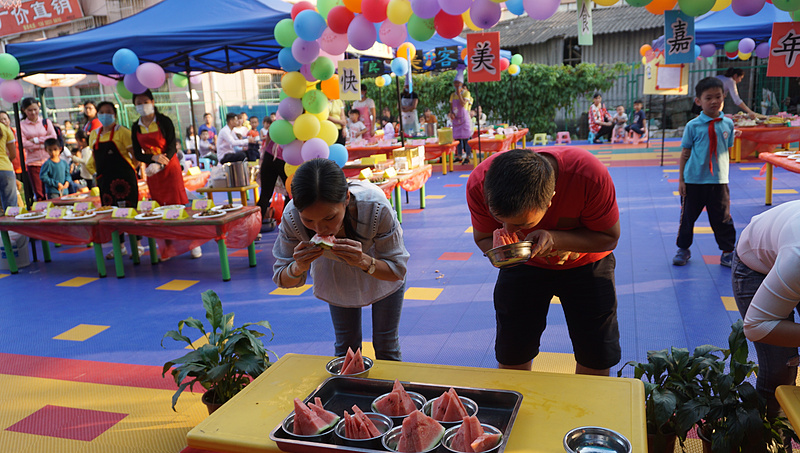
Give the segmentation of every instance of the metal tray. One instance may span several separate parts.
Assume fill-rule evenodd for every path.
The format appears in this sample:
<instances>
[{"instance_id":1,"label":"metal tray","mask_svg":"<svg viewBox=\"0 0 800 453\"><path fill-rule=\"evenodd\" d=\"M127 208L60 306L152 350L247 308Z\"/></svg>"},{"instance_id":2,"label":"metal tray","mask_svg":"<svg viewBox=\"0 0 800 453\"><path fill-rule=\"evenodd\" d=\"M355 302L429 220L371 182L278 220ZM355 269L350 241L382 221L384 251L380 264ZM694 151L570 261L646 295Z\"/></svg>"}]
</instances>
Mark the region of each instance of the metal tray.
<instances>
[{"instance_id":1,"label":"metal tray","mask_svg":"<svg viewBox=\"0 0 800 453\"><path fill-rule=\"evenodd\" d=\"M320 397L326 409L342 416L344 409L351 413L351 408L354 404L367 413L373 410L370 406L375 397L392 391L393 381L372 379L344 377L331 377L326 380L303 401L307 402L315 397ZM503 441L495 453L503 453L524 395L514 391L453 386L458 394L471 399L479 405L478 419L483 423L497 427L503 434ZM336 444L338 440L334 434L317 442L296 440L285 432L279 423L270 433L270 439L274 441L282 451L294 453L339 453L343 452L372 453L386 451L347 446ZM429 400L438 397L452 386L446 386L402 381L405 390L420 393ZM444 447L440 446L434 451L445 451Z\"/></svg>"}]
</instances>

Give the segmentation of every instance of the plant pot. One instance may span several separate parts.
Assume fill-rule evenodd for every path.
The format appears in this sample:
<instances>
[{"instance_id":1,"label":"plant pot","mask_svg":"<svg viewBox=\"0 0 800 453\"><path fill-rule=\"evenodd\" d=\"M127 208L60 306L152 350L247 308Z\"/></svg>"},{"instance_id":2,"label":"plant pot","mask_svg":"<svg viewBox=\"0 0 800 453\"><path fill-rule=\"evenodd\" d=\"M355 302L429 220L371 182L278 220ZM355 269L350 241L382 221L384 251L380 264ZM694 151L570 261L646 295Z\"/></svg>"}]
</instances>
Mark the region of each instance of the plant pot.
<instances>
[{"instance_id":1,"label":"plant pot","mask_svg":"<svg viewBox=\"0 0 800 453\"><path fill-rule=\"evenodd\" d=\"M215 399L215 393L214 389L210 389L203 394L201 399L203 403L207 406L208 413L211 414L225 403L217 403L213 402Z\"/></svg>"},{"instance_id":2,"label":"plant pot","mask_svg":"<svg viewBox=\"0 0 800 453\"><path fill-rule=\"evenodd\" d=\"M677 437L675 433L669 434L648 434L647 437L648 453L674 453Z\"/></svg>"},{"instance_id":3,"label":"plant pot","mask_svg":"<svg viewBox=\"0 0 800 453\"><path fill-rule=\"evenodd\" d=\"M741 446L741 448L735 447L731 448L730 453L736 453L740 451L750 453L764 453L768 451L766 444L762 442L758 439L754 439L749 442L745 441ZM712 444L708 434L703 429L697 429L697 434L702 443L703 453L714 453L712 449Z\"/></svg>"}]
</instances>

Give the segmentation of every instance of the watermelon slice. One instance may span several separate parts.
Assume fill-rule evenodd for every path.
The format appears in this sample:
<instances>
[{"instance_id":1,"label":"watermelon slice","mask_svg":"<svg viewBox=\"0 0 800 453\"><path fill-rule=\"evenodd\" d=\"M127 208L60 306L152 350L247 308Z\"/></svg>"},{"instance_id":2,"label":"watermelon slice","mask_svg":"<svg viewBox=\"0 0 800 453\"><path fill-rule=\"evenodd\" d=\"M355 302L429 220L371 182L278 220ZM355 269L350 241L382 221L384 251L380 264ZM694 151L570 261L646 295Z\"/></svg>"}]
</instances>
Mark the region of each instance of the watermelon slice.
<instances>
[{"instance_id":1,"label":"watermelon slice","mask_svg":"<svg viewBox=\"0 0 800 453\"><path fill-rule=\"evenodd\" d=\"M440 420L448 422L455 422L461 420L468 415L467 411L461 400L453 388L450 388L447 393L450 395L449 402L444 415L444 417Z\"/></svg>"},{"instance_id":2,"label":"watermelon slice","mask_svg":"<svg viewBox=\"0 0 800 453\"><path fill-rule=\"evenodd\" d=\"M433 400L431 408L431 415L435 420L444 421L444 417L451 399L449 392L445 392L439 397Z\"/></svg>"},{"instance_id":3,"label":"watermelon slice","mask_svg":"<svg viewBox=\"0 0 800 453\"><path fill-rule=\"evenodd\" d=\"M313 435L321 433L329 429L331 425L323 420L311 409L304 404L299 398L294 398L295 415L293 425L293 434L302 435Z\"/></svg>"},{"instance_id":4,"label":"watermelon slice","mask_svg":"<svg viewBox=\"0 0 800 453\"><path fill-rule=\"evenodd\" d=\"M388 395L373 402L373 409L385 415L392 417L399 417L408 415L417 410L416 405L398 380L395 380L392 391Z\"/></svg>"},{"instance_id":5,"label":"watermelon slice","mask_svg":"<svg viewBox=\"0 0 800 453\"><path fill-rule=\"evenodd\" d=\"M319 397L315 397L315 402L308 402L308 407L320 418L326 423L335 425L340 419L340 417L334 413L330 411L325 410L322 402Z\"/></svg>"},{"instance_id":6,"label":"watermelon slice","mask_svg":"<svg viewBox=\"0 0 800 453\"><path fill-rule=\"evenodd\" d=\"M324 249L331 249L335 243L335 236L331 235L323 236L316 234L311 238L310 242L315 244Z\"/></svg>"},{"instance_id":7,"label":"watermelon slice","mask_svg":"<svg viewBox=\"0 0 800 453\"><path fill-rule=\"evenodd\" d=\"M520 240L515 231L514 233L508 232L505 228L501 228L493 231L493 248L499 247L505 245L516 243Z\"/></svg>"},{"instance_id":8,"label":"watermelon slice","mask_svg":"<svg viewBox=\"0 0 800 453\"><path fill-rule=\"evenodd\" d=\"M495 434L485 433L480 435L477 439L470 444L471 447L474 452L478 453L490 450L498 445L502 437L502 434Z\"/></svg>"},{"instance_id":9,"label":"watermelon slice","mask_svg":"<svg viewBox=\"0 0 800 453\"><path fill-rule=\"evenodd\" d=\"M476 416L464 417L462 418L462 423L453 437L451 441L451 448L456 451L469 453L473 453L474 451L471 445L477 438L484 434L484 430Z\"/></svg>"},{"instance_id":10,"label":"watermelon slice","mask_svg":"<svg viewBox=\"0 0 800 453\"><path fill-rule=\"evenodd\" d=\"M340 375L346 375L357 374L365 371L365 367L362 354L359 347L349 362L345 358L345 363L342 368ZM348 355L353 349L348 348Z\"/></svg>"},{"instance_id":11,"label":"watermelon slice","mask_svg":"<svg viewBox=\"0 0 800 453\"><path fill-rule=\"evenodd\" d=\"M355 355L355 354L349 346L339 374L343 374L343 372L342 371L346 369L352 361Z\"/></svg>"},{"instance_id":12,"label":"watermelon slice","mask_svg":"<svg viewBox=\"0 0 800 453\"><path fill-rule=\"evenodd\" d=\"M358 406L354 405L352 408L356 417L362 421L366 427L371 437L376 437L381 435L381 433L371 420Z\"/></svg>"},{"instance_id":13,"label":"watermelon slice","mask_svg":"<svg viewBox=\"0 0 800 453\"><path fill-rule=\"evenodd\" d=\"M445 430L444 427L432 418L417 410L411 413L403 422L400 436L397 447L397 452L410 453L423 452L434 449L440 442Z\"/></svg>"}]
</instances>

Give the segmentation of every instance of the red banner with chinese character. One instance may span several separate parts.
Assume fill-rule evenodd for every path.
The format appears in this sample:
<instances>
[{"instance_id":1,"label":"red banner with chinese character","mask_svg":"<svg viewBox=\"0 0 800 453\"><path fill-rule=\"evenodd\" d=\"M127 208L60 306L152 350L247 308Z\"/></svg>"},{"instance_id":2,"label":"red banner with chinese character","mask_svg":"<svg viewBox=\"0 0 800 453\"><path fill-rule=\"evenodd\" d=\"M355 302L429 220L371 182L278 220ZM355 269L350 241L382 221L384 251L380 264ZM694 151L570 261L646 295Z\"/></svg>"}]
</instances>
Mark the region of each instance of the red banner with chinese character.
<instances>
[{"instance_id":1,"label":"red banner with chinese character","mask_svg":"<svg viewBox=\"0 0 800 453\"><path fill-rule=\"evenodd\" d=\"M83 17L83 13L78 0L25 0L17 7L0 7L0 36L5 36L23 33L39 29L47 28L63 24Z\"/></svg>"},{"instance_id":2,"label":"red banner with chinese character","mask_svg":"<svg viewBox=\"0 0 800 453\"><path fill-rule=\"evenodd\" d=\"M773 23L772 40L768 63L767 77L779 77L800 76L800 22Z\"/></svg>"},{"instance_id":3,"label":"red banner with chinese character","mask_svg":"<svg viewBox=\"0 0 800 453\"><path fill-rule=\"evenodd\" d=\"M501 81L500 58L500 41L499 32L489 32L487 33L471 33L467 35L467 65L470 83L478 82Z\"/></svg>"}]
</instances>

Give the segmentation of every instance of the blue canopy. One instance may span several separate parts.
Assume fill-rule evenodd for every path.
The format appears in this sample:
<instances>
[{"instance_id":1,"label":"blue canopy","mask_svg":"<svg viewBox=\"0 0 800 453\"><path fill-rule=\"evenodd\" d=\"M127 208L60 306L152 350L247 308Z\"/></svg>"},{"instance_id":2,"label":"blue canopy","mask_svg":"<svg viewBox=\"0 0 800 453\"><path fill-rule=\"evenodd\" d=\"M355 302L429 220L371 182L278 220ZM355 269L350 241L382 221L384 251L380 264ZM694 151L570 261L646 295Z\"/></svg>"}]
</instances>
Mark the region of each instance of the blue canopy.
<instances>
[{"instance_id":1,"label":"blue canopy","mask_svg":"<svg viewBox=\"0 0 800 453\"><path fill-rule=\"evenodd\" d=\"M156 62L168 72L211 71L230 73L250 68L278 68L277 55L282 47L275 41L273 30L278 21L290 17L291 4L278 0L165 0L137 14L108 25L71 35L40 41L6 45L6 51L18 58L22 71L27 75L38 73L86 73L109 74L116 72L111 63L114 53L121 48L129 48L139 56L140 61Z\"/></svg>"}]
</instances>

